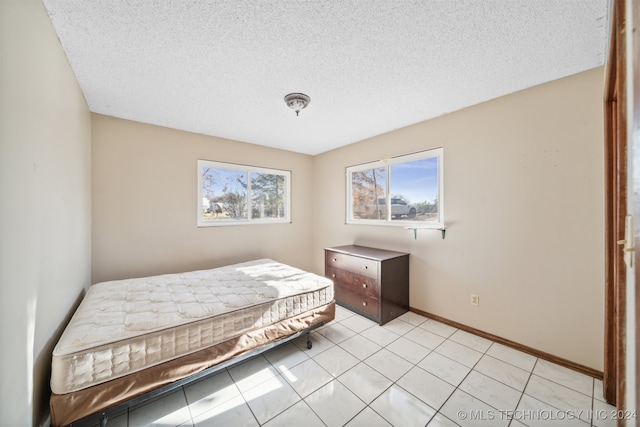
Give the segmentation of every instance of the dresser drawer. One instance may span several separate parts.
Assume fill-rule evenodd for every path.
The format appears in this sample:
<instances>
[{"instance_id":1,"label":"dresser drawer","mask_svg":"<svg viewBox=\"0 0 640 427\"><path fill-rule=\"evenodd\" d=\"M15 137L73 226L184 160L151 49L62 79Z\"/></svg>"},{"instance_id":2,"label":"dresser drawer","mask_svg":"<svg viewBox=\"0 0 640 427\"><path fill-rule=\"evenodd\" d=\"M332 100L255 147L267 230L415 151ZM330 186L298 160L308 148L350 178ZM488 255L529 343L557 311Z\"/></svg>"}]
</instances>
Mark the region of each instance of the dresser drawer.
<instances>
[{"instance_id":1,"label":"dresser drawer","mask_svg":"<svg viewBox=\"0 0 640 427\"><path fill-rule=\"evenodd\" d=\"M369 277L343 270L330 267L326 267L326 276L334 281L335 287L340 287L346 290L358 293L361 293L370 297L379 298L379 286L377 280Z\"/></svg>"},{"instance_id":2,"label":"dresser drawer","mask_svg":"<svg viewBox=\"0 0 640 427\"><path fill-rule=\"evenodd\" d=\"M330 251L326 251L326 266L349 271L369 277L374 279L378 279L378 262L374 260L359 257Z\"/></svg>"},{"instance_id":3,"label":"dresser drawer","mask_svg":"<svg viewBox=\"0 0 640 427\"><path fill-rule=\"evenodd\" d=\"M405 253L355 245L344 245L335 247L325 248L325 276L334 281L335 298L337 303L377 322L382 325L409 310L409 254Z\"/></svg>"},{"instance_id":4,"label":"dresser drawer","mask_svg":"<svg viewBox=\"0 0 640 427\"><path fill-rule=\"evenodd\" d=\"M336 300L345 305L352 307L356 310L367 314L375 318L378 318L379 308L379 300L375 298L355 292L349 291L338 287L335 290Z\"/></svg>"}]
</instances>

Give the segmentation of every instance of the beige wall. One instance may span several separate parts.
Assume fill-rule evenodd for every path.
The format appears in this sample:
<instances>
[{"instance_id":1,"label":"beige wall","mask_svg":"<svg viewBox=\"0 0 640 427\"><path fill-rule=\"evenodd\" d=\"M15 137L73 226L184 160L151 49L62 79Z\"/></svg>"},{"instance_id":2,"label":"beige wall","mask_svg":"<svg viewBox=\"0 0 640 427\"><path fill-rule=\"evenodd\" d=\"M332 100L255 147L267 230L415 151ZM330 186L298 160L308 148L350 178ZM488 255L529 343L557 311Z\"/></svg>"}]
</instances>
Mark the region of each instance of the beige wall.
<instances>
[{"instance_id":1,"label":"beige wall","mask_svg":"<svg viewBox=\"0 0 640 427\"><path fill-rule=\"evenodd\" d=\"M91 119L89 111L41 1L2 1L0 6L0 207L0 424L10 426L39 425L45 423L48 412L49 380L51 351L78 300L90 282L90 158Z\"/></svg>"},{"instance_id":2,"label":"beige wall","mask_svg":"<svg viewBox=\"0 0 640 427\"><path fill-rule=\"evenodd\" d=\"M96 282L121 278L213 267L263 257L268 257L305 269L311 268L312 203L311 184L312 157L295 153L98 115L93 115L93 220L92 281ZM202 159L288 170L292 171L292 224L244 225L197 228L197 159Z\"/></svg>"},{"instance_id":3,"label":"beige wall","mask_svg":"<svg viewBox=\"0 0 640 427\"><path fill-rule=\"evenodd\" d=\"M438 315L599 370L603 370L603 217L603 69L599 68L514 94L314 157L313 193L315 214L313 246L314 270L322 273L322 247L353 243L411 252L410 306ZM411 231L402 228L345 225L345 167L440 146L444 147L444 195L445 219L448 229L445 240L434 230L419 230L415 240ZM481 296L479 308L469 303L471 293Z\"/></svg>"},{"instance_id":4,"label":"beige wall","mask_svg":"<svg viewBox=\"0 0 640 427\"><path fill-rule=\"evenodd\" d=\"M93 211L92 282L217 266L259 257L270 257L323 274L322 247L355 243L411 252L411 306L600 370L603 366L603 187L602 68L597 69L521 92L314 157L98 115L93 115ZM444 146L446 240L435 230L420 230L415 241L412 232L401 228L345 225L345 196L344 167L439 146ZM292 224L196 228L196 159L205 159L292 170L293 192ZM478 309L468 303L471 292L481 297Z\"/></svg>"},{"instance_id":5,"label":"beige wall","mask_svg":"<svg viewBox=\"0 0 640 427\"><path fill-rule=\"evenodd\" d=\"M0 1L1 56L0 149L0 314L0 415L8 425L41 424L46 413L50 354L61 329L89 282L215 266L265 256L322 273L322 247L355 243L411 252L411 306L418 308L598 369L602 369L603 323L603 243L602 68L587 72L313 157L96 115L92 118L40 1ZM344 225L344 170L346 166L438 146L445 148L445 210L449 231L444 241L436 231L420 230L416 241L411 232L400 228ZM200 158L291 170L293 179L292 224L196 228L196 160ZM481 295L478 309L469 304L469 293Z\"/></svg>"}]
</instances>

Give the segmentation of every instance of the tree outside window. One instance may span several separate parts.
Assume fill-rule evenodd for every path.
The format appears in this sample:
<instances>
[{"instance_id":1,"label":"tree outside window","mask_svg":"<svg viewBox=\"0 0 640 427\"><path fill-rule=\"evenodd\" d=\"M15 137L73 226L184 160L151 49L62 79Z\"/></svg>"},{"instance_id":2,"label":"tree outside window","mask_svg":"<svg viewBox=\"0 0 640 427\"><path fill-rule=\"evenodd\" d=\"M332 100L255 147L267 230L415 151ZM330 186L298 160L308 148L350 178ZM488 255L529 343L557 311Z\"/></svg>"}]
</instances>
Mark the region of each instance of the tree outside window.
<instances>
[{"instance_id":1,"label":"tree outside window","mask_svg":"<svg viewBox=\"0 0 640 427\"><path fill-rule=\"evenodd\" d=\"M407 227L442 228L444 222L442 204L443 194L442 167L443 150L440 148L351 167L347 167L347 224L365 224L398 225Z\"/></svg>"},{"instance_id":2,"label":"tree outside window","mask_svg":"<svg viewBox=\"0 0 640 427\"><path fill-rule=\"evenodd\" d=\"M221 225L226 225L246 223L290 222L290 172L249 166L198 160L198 226Z\"/></svg>"}]
</instances>

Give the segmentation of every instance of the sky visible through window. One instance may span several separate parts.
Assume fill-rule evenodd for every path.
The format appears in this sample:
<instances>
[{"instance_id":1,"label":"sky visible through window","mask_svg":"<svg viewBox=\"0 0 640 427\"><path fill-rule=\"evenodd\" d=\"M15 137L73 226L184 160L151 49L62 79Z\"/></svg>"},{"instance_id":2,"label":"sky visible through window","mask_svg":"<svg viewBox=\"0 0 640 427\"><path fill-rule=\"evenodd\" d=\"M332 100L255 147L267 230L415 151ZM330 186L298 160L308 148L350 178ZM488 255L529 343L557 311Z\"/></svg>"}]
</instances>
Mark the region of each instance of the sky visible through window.
<instances>
[{"instance_id":1,"label":"sky visible through window","mask_svg":"<svg viewBox=\"0 0 640 427\"><path fill-rule=\"evenodd\" d=\"M395 164L390 166L390 190L394 196L401 196L411 203L431 202L438 197L438 158L435 157L413 161Z\"/></svg>"},{"instance_id":2,"label":"sky visible through window","mask_svg":"<svg viewBox=\"0 0 640 427\"><path fill-rule=\"evenodd\" d=\"M198 222L199 226L222 224L258 222L288 222L290 217L290 172L286 171L257 167L198 160L199 175Z\"/></svg>"},{"instance_id":3,"label":"sky visible through window","mask_svg":"<svg viewBox=\"0 0 640 427\"><path fill-rule=\"evenodd\" d=\"M207 167L202 169L203 177L205 178L203 188L204 192L204 196L217 197L231 192L243 194L242 193L246 194L246 188L240 183L247 183L247 172L228 169L212 168Z\"/></svg>"},{"instance_id":4,"label":"sky visible through window","mask_svg":"<svg viewBox=\"0 0 640 427\"><path fill-rule=\"evenodd\" d=\"M442 149L438 148L401 156L386 160L381 160L365 164L347 167L347 192L348 196L347 223L371 223L375 221L381 225L387 225L394 222L398 225L414 224L421 227L436 227L442 225Z\"/></svg>"}]
</instances>

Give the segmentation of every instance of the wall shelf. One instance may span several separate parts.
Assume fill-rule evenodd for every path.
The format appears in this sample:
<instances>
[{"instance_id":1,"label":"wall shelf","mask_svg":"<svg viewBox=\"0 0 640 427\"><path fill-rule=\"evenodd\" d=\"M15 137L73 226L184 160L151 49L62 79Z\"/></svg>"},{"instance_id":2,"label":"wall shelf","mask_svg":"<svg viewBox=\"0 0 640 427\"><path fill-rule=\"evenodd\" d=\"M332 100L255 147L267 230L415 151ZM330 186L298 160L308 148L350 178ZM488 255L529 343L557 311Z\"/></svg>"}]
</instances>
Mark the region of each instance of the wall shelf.
<instances>
[{"instance_id":1,"label":"wall shelf","mask_svg":"<svg viewBox=\"0 0 640 427\"><path fill-rule=\"evenodd\" d=\"M405 229L412 230L414 235L414 239L417 240L417 231L418 229L427 230L437 230L441 231L442 240L443 239L445 239L446 233L446 227L439 228L425 227L405 227Z\"/></svg>"}]
</instances>

